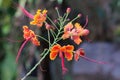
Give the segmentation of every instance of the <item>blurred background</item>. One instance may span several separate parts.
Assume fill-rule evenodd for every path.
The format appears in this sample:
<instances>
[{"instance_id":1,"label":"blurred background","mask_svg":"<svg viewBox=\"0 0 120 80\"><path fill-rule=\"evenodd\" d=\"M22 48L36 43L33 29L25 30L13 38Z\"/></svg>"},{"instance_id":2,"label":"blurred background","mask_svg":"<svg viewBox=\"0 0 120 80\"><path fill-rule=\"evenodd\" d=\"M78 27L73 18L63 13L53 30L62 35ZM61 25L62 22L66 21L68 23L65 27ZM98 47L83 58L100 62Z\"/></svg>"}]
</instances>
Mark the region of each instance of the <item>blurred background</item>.
<instances>
[{"instance_id":1,"label":"blurred background","mask_svg":"<svg viewBox=\"0 0 120 80\"><path fill-rule=\"evenodd\" d=\"M26 80L120 80L120 59L119 61L120 55L120 0L0 0L0 80L20 80L20 78L24 76L36 63L39 59L40 57L40 53L44 48L48 47L48 44L47 44L41 40L41 46L37 47L31 44L32 43L27 44L23 50L19 60L18 64L15 63L15 59L18 50L23 41L22 30L22 26L24 25L28 25L28 27L31 20L27 17L19 10L15 4L17 3L19 4L29 11L30 13L35 14L36 10L40 8L41 9L46 9L48 10L48 14L53 20L56 19L57 15L55 9L57 5L62 16L68 6L69 7L73 10L72 11L69 16L70 19L73 19L79 13L83 14L82 15L81 19L76 20L82 24L80 25L84 25L86 16L88 16L89 21L87 27L90 31L90 35L86 37L91 40L89 41L83 37L84 41L81 45L78 46L74 44L71 40L65 41L76 46L76 49L80 48L84 48L87 57L100 61L107 62L110 64L105 64L103 65L90 62L85 60L81 58L78 62L74 61L69 62L65 60L65 64L69 71L68 72L65 76L62 76L61 71L61 63L59 58L58 58L54 61L50 61L49 56L47 56L37 68L32 73ZM36 29L38 28L33 28L37 33L41 35L45 35L47 33L44 33L44 29L40 30Z\"/></svg>"}]
</instances>

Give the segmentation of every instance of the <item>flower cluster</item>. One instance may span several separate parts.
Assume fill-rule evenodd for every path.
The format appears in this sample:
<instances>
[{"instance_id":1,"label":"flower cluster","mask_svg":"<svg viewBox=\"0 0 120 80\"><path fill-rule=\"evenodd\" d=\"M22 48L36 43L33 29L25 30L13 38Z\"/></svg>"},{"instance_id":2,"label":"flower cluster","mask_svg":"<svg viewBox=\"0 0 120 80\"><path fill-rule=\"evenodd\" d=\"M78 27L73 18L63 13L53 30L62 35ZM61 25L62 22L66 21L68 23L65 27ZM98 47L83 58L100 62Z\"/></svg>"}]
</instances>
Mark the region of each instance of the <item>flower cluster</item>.
<instances>
[{"instance_id":1,"label":"flower cluster","mask_svg":"<svg viewBox=\"0 0 120 80\"><path fill-rule=\"evenodd\" d=\"M66 39L70 37L75 43L79 45L82 41L80 37L83 36L87 36L89 34L89 30L87 29L82 28L82 27L79 23L75 23L74 27L73 24L71 22L69 23L66 25L65 25L64 29L64 33L62 37L64 39Z\"/></svg>"},{"instance_id":2,"label":"flower cluster","mask_svg":"<svg viewBox=\"0 0 120 80\"><path fill-rule=\"evenodd\" d=\"M73 23L76 19L80 18L81 15L80 14L72 20L71 19L68 23L68 16L71 11L71 8L67 8L66 12L62 17L59 13L58 8L56 8L56 10L58 14L58 18L56 23L53 23L55 22L51 20L47 14L48 11L46 10L41 11L43 10L38 9L35 15L33 15L26 10L22 7L19 4L19 7L26 16L32 19L33 20L29 23L32 25L39 27L40 30L40 27L45 26L46 30L48 34L48 38L47 39L39 35L36 35L34 31L28 28L28 26L23 26L23 36L25 40L21 46L18 52L18 54L16 58L16 62L17 62L21 52L27 42L30 41L35 45L38 46L40 46L40 40L39 42L38 37L42 39L48 43L49 47L48 49L44 49L44 50L41 54L42 56L40 60L38 62L25 76L22 80L24 80L41 62L49 53L50 57L50 60L55 60L55 59L58 55L61 60L61 65L63 74L65 74L67 70L67 69L64 64L64 59L67 59L67 61L70 61L74 59L76 61L78 61L80 57L81 57L87 60L98 63L103 64L102 62L98 62L92 59L86 57L85 54L84 49L81 48L77 50L74 50L74 45L65 45L61 46L61 45L57 43L61 40L64 40L68 38L69 38L74 41L78 46L82 41L81 37L86 36L89 34L89 30L84 27L87 25L88 19L86 19L86 23L85 26L81 26L80 23L76 22L74 25ZM46 20L48 19L51 23L52 24L48 24ZM51 41L50 35L52 35L52 36L54 40ZM54 31L55 30L57 31Z\"/></svg>"}]
</instances>

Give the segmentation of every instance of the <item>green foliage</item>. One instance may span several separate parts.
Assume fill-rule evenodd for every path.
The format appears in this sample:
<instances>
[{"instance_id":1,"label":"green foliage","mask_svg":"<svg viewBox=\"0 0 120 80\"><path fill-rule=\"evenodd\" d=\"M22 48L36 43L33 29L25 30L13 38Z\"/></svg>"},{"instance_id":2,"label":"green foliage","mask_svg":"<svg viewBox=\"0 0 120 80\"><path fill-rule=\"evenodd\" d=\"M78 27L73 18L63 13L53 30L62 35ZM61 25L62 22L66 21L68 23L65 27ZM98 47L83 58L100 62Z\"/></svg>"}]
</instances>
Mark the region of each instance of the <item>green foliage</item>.
<instances>
[{"instance_id":1,"label":"green foliage","mask_svg":"<svg viewBox=\"0 0 120 80\"><path fill-rule=\"evenodd\" d=\"M116 36L120 37L120 24L117 29L116 29L114 33L115 33Z\"/></svg>"},{"instance_id":2,"label":"green foliage","mask_svg":"<svg viewBox=\"0 0 120 80\"><path fill-rule=\"evenodd\" d=\"M111 6L112 12L115 12L116 11L120 13L120 0L112 0Z\"/></svg>"},{"instance_id":3,"label":"green foliage","mask_svg":"<svg viewBox=\"0 0 120 80\"><path fill-rule=\"evenodd\" d=\"M10 17L7 15L6 15L3 21L2 31L3 35L5 35L9 34L11 25L10 22Z\"/></svg>"},{"instance_id":4,"label":"green foliage","mask_svg":"<svg viewBox=\"0 0 120 80\"><path fill-rule=\"evenodd\" d=\"M15 73L17 73L16 70L16 66L13 54L9 53L6 55L6 56L5 60L2 62L1 67L1 77L2 75L1 79L4 80L15 80L15 78L17 74Z\"/></svg>"},{"instance_id":5,"label":"green foliage","mask_svg":"<svg viewBox=\"0 0 120 80\"><path fill-rule=\"evenodd\" d=\"M63 0L58 0L56 1L60 4L62 4Z\"/></svg>"}]
</instances>

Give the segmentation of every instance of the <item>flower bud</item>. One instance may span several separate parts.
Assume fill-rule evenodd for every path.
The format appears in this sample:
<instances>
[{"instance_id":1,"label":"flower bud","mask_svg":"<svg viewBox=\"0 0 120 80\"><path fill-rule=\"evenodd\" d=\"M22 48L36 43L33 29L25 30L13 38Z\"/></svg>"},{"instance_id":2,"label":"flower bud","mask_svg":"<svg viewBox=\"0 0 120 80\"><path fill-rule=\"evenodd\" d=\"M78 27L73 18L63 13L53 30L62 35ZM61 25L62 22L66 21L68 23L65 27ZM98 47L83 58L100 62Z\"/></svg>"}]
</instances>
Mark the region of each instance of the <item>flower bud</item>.
<instances>
[{"instance_id":1,"label":"flower bud","mask_svg":"<svg viewBox=\"0 0 120 80\"><path fill-rule=\"evenodd\" d=\"M69 13L71 12L71 8L67 8L66 12Z\"/></svg>"},{"instance_id":2,"label":"flower bud","mask_svg":"<svg viewBox=\"0 0 120 80\"><path fill-rule=\"evenodd\" d=\"M47 23L45 25L47 30L54 29L55 29L55 28Z\"/></svg>"},{"instance_id":3,"label":"flower bud","mask_svg":"<svg viewBox=\"0 0 120 80\"><path fill-rule=\"evenodd\" d=\"M90 33L88 29L84 29L82 33L83 36L86 36Z\"/></svg>"},{"instance_id":4,"label":"flower bud","mask_svg":"<svg viewBox=\"0 0 120 80\"><path fill-rule=\"evenodd\" d=\"M83 14L78 14L78 17L81 17L82 15Z\"/></svg>"},{"instance_id":5,"label":"flower bud","mask_svg":"<svg viewBox=\"0 0 120 80\"><path fill-rule=\"evenodd\" d=\"M56 5L55 9L57 10L58 8Z\"/></svg>"}]
</instances>

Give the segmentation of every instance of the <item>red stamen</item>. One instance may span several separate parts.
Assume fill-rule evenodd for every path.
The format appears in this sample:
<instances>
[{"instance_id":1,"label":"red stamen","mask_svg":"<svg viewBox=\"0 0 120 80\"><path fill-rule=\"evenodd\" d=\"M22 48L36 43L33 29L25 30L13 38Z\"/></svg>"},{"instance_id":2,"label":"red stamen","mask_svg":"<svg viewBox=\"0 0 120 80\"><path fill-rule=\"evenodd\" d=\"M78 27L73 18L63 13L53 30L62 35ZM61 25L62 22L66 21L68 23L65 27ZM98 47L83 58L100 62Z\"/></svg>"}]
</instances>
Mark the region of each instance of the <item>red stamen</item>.
<instances>
[{"instance_id":1,"label":"red stamen","mask_svg":"<svg viewBox=\"0 0 120 80\"><path fill-rule=\"evenodd\" d=\"M25 40L21 46L17 54L16 60L16 64L17 63L22 50L27 42L32 38L29 38Z\"/></svg>"},{"instance_id":2,"label":"red stamen","mask_svg":"<svg viewBox=\"0 0 120 80\"><path fill-rule=\"evenodd\" d=\"M26 16L32 19L35 17L24 8L18 4L16 4Z\"/></svg>"},{"instance_id":3,"label":"red stamen","mask_svg":"<svg viewBox=\"0 0 120 80\"><path fill-rule=\"evenodd\" d=\"M16 40L8 38L0 38L0 41L5 41L6 40L10 42L22 42L22 40Z\"/></svg>"},{"instance_id":4,"label":"red stamen","mask_svg":"<svg viewBox=\"0 0 120 80\"><path fill-rule=\"evenodd\" d=\"M91 42L93 41L86 36L83 37L89 42Z\"/></svg>"},{"instance_id":5,"label":"red stamen","mask_svg":"<svg viewBox=\"0 0 120 80\"><path fill-rule=\"evenodd\" d=\"M86 22L84 26L82 27L85 28L87 26L88 22L88 16L86 16Z\"/></svg>"},{"instance_id":6,"label":"red stamen","mask_svg":"<svg viewBox=\"0 0 120 80\"><path fill-rule=\"evenodd\" d=\"M81 57L88 61L93 62L99 64L108 64L105 62L103 62L92 59L85 56L80 55L80 57Z\"/></svg>"},{"instance_id":7,"label":"red stamen","mask_svg":"<svg viewBox=\"0 0 120 80\"><path fill-rule=\"evenodd\" d=\"M67 70L68 71L64 64L64 57L62 53L61 52L62 56L61 54L61 60L62 72L63 75L66 74Z\"/></svg>"},{"instance_id":8,"label":"red stamen","mask_svg":"<svg viewBox=\"0 0 120 80\"><path fill-rule=\"evenodd\" d=\"M40 70L43 72L47 72L47 70L44 70L40 64Z\"/></svg>"}]
</instances>

